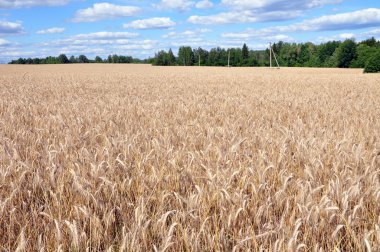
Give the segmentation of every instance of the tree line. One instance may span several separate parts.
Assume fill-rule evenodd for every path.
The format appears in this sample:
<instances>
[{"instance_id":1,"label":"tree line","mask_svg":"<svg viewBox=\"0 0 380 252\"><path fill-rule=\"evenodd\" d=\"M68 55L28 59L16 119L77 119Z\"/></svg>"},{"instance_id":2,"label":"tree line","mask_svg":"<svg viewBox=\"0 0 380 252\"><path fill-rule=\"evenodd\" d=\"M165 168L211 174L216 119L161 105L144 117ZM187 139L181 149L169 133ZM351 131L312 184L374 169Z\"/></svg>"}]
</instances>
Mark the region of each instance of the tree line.
<instances>
[{"instance_id":1,"label":"tree line","mask_svg":"<svg viewBox=\"0 0 380 252\"><path fill-rule=\"evenodd\" d=\"M187 66L230 66L234 67L249 66L269 66L269 49L263 50L250 50L246 44L243 44L242 48L229 48L227 49L218 47L207 50L200 47L195 49L188 46L184 46L180 47L176 57L171 49L167 51L163 50L157 52L153 58L142 60L130 56L110 55L105 59L96 56L94 60L89 60L84 54L77 57L72 56L68 59L64 53L57 57L35 58L21 58L11 61L10 64L58 64L81 63L148 63L159 66L174 66L178 65ZM344 41L331 41L317 45L310 42L304 43L290 43L281 41L273 44L273 50L277 56L280 66L293 67L328 67L351 68L364 68L366 72L380 72L380 42L373 38L358 42L353 39L348 39Z\"/></svg>"},{"instance_id":2,"label":"tree line","mask_svg":"<svg viewBox=\"0 0 380 252\"><path fill-rule=\"evenodd\" d=\"M124 56L113 54L115 55L109 55L107 58L103 59L99 56L96 56L94 60L89 59L84 55L79 55L78 57L72 56L69 59L65 54L61 54L57 57L49 56L45 58L20 58L16 60L12 60L9 64L67 64L82 63L80 64L87 63L144 63L145 61L129 56Z\"/></svg>"},{"instance_id":3,"label":"tree line","mask_svg":"<svg viewBox=\"0 0 380 252\"><path fill-rule=\"evenodd\" d=\"M357 43L352 39L348 39L344 41L331 41L317 45L310 42L304 43L289 43L281 41L273 44L272 48L277 57L280 66L291 67L328 67L351 68L365 68L366 72L376 72L380 71L380 43L375 38L371 38ZM204 66L254 66L258 67L263 66L269 66L269 60L270 54L269 49L263 50L249 50L245 43L242 48L230 48L226 49L218 47L207 50L201 48L193 49L188 46L183 46L179 48L177 57L175 57L171 49L167 52L163 50L159 51L151 61L153 65L170 66L178 65L191 66L197 65Z\"/></svg>"}]
</instances>

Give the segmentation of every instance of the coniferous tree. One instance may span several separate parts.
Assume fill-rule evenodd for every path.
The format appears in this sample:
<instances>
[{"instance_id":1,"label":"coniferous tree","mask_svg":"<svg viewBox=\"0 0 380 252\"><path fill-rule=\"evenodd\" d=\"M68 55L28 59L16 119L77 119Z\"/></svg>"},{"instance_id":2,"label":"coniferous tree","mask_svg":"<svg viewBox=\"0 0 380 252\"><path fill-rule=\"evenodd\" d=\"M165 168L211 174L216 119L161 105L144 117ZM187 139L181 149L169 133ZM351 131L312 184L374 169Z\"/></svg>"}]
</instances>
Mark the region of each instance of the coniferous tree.
<instances>
[{"instance_id":1,"label":"coniferous tree","mask_svg":"<svg viewBox=\"0 0 380 252\"><path fill-rule=\"evenodd\" d=\"M174 66L176 63L176 59L172 51L172 49L169 49L167 56L169 65L172 66Z\"/></svg>"},{"instance_id":2,"label":"coniferous tree","mask_svg":"<svg viewBox=\"0 0 380 252\"><path fill-rule=\"evenodd\" d=\"M242 54L243 64L241 65L247 65L249 57L249 51L248 47L244 42L242 49Z\"/></svg>"}]
</instances>

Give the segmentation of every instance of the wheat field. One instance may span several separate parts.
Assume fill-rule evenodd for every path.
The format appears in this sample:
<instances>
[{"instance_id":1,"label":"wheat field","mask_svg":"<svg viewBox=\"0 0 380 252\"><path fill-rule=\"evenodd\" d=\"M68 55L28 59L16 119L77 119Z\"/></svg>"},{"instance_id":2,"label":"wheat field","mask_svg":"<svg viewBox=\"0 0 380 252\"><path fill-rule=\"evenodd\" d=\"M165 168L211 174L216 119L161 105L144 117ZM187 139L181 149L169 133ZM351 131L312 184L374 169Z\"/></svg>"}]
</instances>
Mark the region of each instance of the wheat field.
<instances>
[{"instance_id":1,"label":"wheat field","mask_svg":"<svg viewBox=\"0 0 380 252\"><path fill-rule=\"evenodd\" d=\"M279 70L260 68L158 67L145 65L88 65L0 66L0 251L329 251L380 251L380 74L365 75L358 70L284 68Z\"/></svg>"}]
</instances>

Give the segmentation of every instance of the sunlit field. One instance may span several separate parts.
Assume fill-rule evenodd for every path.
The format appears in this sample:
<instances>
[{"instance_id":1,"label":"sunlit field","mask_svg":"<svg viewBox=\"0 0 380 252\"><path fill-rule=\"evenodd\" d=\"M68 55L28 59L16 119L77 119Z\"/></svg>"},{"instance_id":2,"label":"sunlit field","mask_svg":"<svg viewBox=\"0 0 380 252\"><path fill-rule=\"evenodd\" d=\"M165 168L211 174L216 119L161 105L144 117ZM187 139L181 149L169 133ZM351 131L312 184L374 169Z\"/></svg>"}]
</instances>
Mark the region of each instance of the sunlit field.
<instances>
[{"instance_id":1,"label":"sunlit field","mask_svg":"<svg viewBox=\"0 0 380 252\"><path fill-rule=\"evenodd\" d=\"M0 250L11 251L176 251L380 251L380 74L362 74L362 70L290 68L276 69L258 68L176 67L155 67L144 65L87 64L81 65L0 66Z\"/></svg>"}]
</instances>

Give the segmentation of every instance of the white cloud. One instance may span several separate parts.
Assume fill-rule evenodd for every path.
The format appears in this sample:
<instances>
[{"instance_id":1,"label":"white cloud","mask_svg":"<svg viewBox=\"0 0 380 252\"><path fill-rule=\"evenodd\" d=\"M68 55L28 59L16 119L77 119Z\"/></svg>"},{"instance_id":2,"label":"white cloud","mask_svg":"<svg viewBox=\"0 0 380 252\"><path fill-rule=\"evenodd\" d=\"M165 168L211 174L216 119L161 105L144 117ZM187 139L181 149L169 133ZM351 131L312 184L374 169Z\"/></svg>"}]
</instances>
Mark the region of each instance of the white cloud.
<instances>
[{"instance_id":1,"label":"white cloud","mask_svg":"<svg viewBox=\"0 0 380 252\"><path fill-rule=\"evenodd\" d=\"M185 11L190 9L194 4L194 2L189 0L161 0L161 2L157 5L153 5L156 7L160 9L165 9L163 10L171 9L179 11Z\"/></svg>"},{"instance_id":2,"label":"white cloud","mask_svg":"<svg viewBox=\"0 0 380 252\"><path fill-rule=\"evenodd\" d=\"M316 42L319 43L325 43L331 41L343 41L347 39L353 39L357 36L355 34L351 33L342 33L337 35L331 36L320 36L315 39Z\"/></svg>"},{"instance_id":3,"label":"white cloud","mask_svg":"<svg viewBox=\"0 0 380 252\"><path fill-rule=\"evenodd\" d=\"M316 38L316 41L322 43L330 41L337 40L342 41L348 39L355 39L358 41L362 41L370 38L373 37L378 40L380 39L380 29L378 28L370 30L368 30L363 32L355 33L343 33L331 36L320 36Z\"/></svg>"},{"instance_id":4,"label":"white cloud","mask_svg":"<svg viewBox=\"0 0 380 252\"><path fill-rule=\"evenodd\" d=\"M222 37L231 38L248 38L274 35L284 33L304 32L319 31L344 30L349 30L373 27L380 26L380 9L371 8L352 12L339 14L323 16L318 18L306 20L302 22L293 24L286 26L275 26L256 30L252 29L249 29L243 32L231 33L226 33L222 34Z\"/></svg>"},{"instance_id":5,"label":"white cloud","mask_svg":"<svg viewBox=\"0 0 380 252\"><path fill-rule=\"evenodd\" d=\"M380 28L375 28L377 29L374 29L361 33L360 36L365 38L374 37L380 37Z\"/></svg>"},{"instance_id":6,"label":"white cloud","mask_svg":"<svg viewBox=\"0 0 380 252\"><path fill-rule=\"evenodd\" d=\"M137 56L149 52L152 54L158 50L159 42L155 40L142 40L134 39L136 34L119 32L99 32L95 33L81 34L70 36L64 39L58 39L33 45L38 48L39 54L45 57L51 55L58 55L62 53L69 55L85 54L90 58L95 55L106 56L110 54L129 55Z\"/></svg>"},{"instance_id":7,"label":"white cloud","mask_svg":"<svg viewBox=\"0 0 380 252\"><path fill-rule=\"evenodd\" d=\"M296 40L292 37L285 34L271 34L269 33L265 30L255 30L249 29L244 32L236 33L223 33L222 36L224 38L235 39L239 41L251 39L255 39L256 40L269 42L272 41L282 41L291 42Z\"/></svg>"},{"instance_id":8,"label":"white cloud","mask_svg":"<svg viewBox=\"0 0 380 252\"><path fill-rule=\"evenodd\" d=\"M105 3L95 3L93 6L86 9L81 9L76 12L75 17L71 20L74 22L94 22L96 21L110 19L124 17L129 17L137 15L141 10L139 7L131 6L122 6L104 2Z\"/></svg>"},{"instance_id":9,"label":"white cloud","mask_svg":"<svg viewBox=\"0 0 380 252\"><path fill-rule=\"evenodd\" d=\"M190 16L188 20L190 23L199 24L218 24L241 23L251 23L275 21L281 21L293 19L300 16L303 11L329 4L335 4L340 2L343 0L265 0L222 0L221 4L230 10L223 12L211 15L200 16L196 15ZM209 0L203 0L204 2Z\"/></svg>"},{"instance_id":10,"label":"white cloud","mask_svg":"<svg viewBox=\"0 0 380 252\"><path fill-rule=\"evenodd\" d=\"M340 2L343 0L222 0L221 3L226 6L236 10L263 10L267 11L290 10L298 10L309 9L319 7L328 4L335 4Z\"/></svg>"},{"instance_id":11,"label":"white cloud","mask_svg":"<svg viewBox=\"0 0 380 252\"><path fill-rule=\"evenodd\" d=\"M44 6L61 6L66 4L71 0L0 0L0 8L8 9L11 8L21 8L25 7Z\"/></svg>"},{"instance_id":12,"label":"white cloud","mask_svg":"<svg viewBox=\"0 0 380 252\"><path fill-rule=\"evenodd\" d=\"M5 51L1 51L0 53L0 57L9 58L11 57L14 58L24 57L33 55L36 53L33 51L18 51L9 50Z\"/></svg>"},{"instance_id":13,"label":"white cloud","mask_svg":"<svg viewBox=\"0 0 380 252\"><path fill-rule=\"evenodd\" d=\"M201 47L204 49L208 49L212 47L216 47L220 45L220 41L215 41L205 40L198 38L194 39L187 39L182 41L180 40L171 42L169 45L171 47L190 46L194 48Z\"/></svg>"},{"instance_id":14,"label":"white cloud","mask_svg":"<svg viewBox=\"0 0 380 252\"><path fill-rule=\"evenodd\" d=\"M133 38L138 36L138 33L124 32L107 32L105 31L103 32L90 33L84 34L80 34L73 36L72 37L72 38L77 39L119 39L124 39Z\"/></svg>"},{"instance_id":15,"label":"white cloud","mask_svg":"<svg viewBox=\"0 0 380 252\"><path fill-rule=\"evenodd\" d=\"M201 9L208 9L213 7L214 5L211 1L207 0L204 0L197 2L195 6L196 8Z\"/></svg>"},{"instance_id":16,"label":"white cloud","mask_svg":"<svg viewBox=\"0 0 380 252\"><path fill-rule=\"evenodd\" d=\"M21 24L19 23L14 22L2 21L0 19L0 35L4 35L19 34L23 32L23 28Z\"/></svg>"},{"instance_id":17,"label":"white cloud","mask_svg":"<svg viewBox=\"0 0 380 252\"><path fill-rule=\"evenodd\" d=\"M60 39L38 44L37 45L44 48L49 47L60 48L67 47L68 45L77 47L90 47L95 45L100 46L124 45L129 44L134 42L131 40L139 35L136 33L122 32L98 32L94 33L82 34L74 35L64 39Z\"/></svg>"},{"instance_id":18,"label":"white cloud","mask_svg":"<svg viewBox=\"0 0 380 252\"><path fill-rule=\"evenodd\" d=\"M371 27L375 27L380 25L380 9L372 8L345 13L332 15L328 15L313 19L306 20L302 22L286 26L278 26L267 28L268 32L274 33L281 32L319 31L346 30L358 29Z\"/></svg>"},{"instance_id":19,"label":"white cloud","mask_svg":"<svg viewBox=\"0 0 380 252\"><path fill-rule=\"evenodd\" d=\"M10 42L4 39L1 39L0 37L0 47L5 46L7 46L11 44Z\"/></svg>"},{"instance_id":20,"label":"white cloud","mask_svg":"<svg viewBox=\"0 0 380 252\"><path fill-rule=\"evenodd\" d=\"M118 49L125 50L149 50L154 49L158 42L154 40L142 40L144 41L132 42L129 44L119 46L115 47Z\"/></svg>"},{"instance_id":21,"label":"white cloud","mask_svg":"<svg viewBox=\"0 0 380 252\"><path fill-rule=\"evenodd\" d=\"M40 30L35 33L42 35L45 34L50 34L63 33L65 30L65 28L54 27L52 28L46 29L44 30Z\"/></svg>"},{"instance_id":22,"label":"white cloud","mask_svg":"<svg viewBox=\"0 0 380 252\"><path fill-rule=\"evenodd\" d=\"M300 15L300 11L288 11L290 12L283 11L267 12L257 13L250 10L245 11L238 11L224 12L213 15L205 16L199 16L193 15L188 18L188 22L195 24L205 24L210 25L217 24L242 23L251 23L273 21L280 21L292 19Z\"/></svg>"},{"instance_id":23,"label":"white cloud","mask_svg":"<svg viewBox=\"0 0 380 252\"><path fill-rule=\"evenodd\" d=\"M242 48L242 41L238 40L240 41L224 41L222 42L225 43L218 46L225 49L232 48ZM262 50L268 48L268 44L266 43L258 43L252 44L247 42L246 45L248 46L249 50Z\"/></svg>"},{"instance_id":24,"label":"white cloud","mask_svg":"<svg viewBox=\"0 0 380 252\"><path fill-rule=\"evenodd\" d=\"M127 24L122 25L124 28L143 29L166 29L172 27L176 25L176 23L169 18L167 17L155 17L157 18L142 19L133 21Z\"/></svg>"},{"instance_id":25,"label":"white cloud","mask_svg":"<svg viewBox=\"0 0 380 252\"><path fill-rule=\"evenodd\" d=\"M161 37L165 38L178 39L189 38L200 37L205 33L211 32L211 30L209 29L197 29L195 30L187 30L183 32L178 33L173 31L166 34Z\"/></svg>"}]
</instances>

